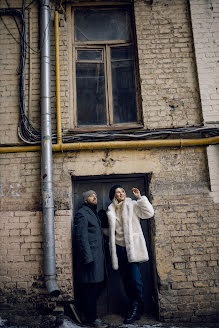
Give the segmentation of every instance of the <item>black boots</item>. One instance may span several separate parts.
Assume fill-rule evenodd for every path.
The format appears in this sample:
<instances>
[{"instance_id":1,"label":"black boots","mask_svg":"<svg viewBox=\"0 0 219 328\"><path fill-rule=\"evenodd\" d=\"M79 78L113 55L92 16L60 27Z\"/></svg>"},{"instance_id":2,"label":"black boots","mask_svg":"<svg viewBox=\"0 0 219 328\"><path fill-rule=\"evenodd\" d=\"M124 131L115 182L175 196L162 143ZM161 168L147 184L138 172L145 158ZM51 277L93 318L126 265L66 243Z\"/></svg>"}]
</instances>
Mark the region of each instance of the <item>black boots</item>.
<instances>
[{"instance_id":1,"label":"black boots","mask_svg":"<svg viewBox=\"0 0 219 328\"><path fill-rule=\"evenodd\" d=\"M124 321L124 324L131 324L135 321L140 319L143 312L143 304L142 302L134 301L131 306L130 310L127 315Z\"/></svg>"}]
</instances>

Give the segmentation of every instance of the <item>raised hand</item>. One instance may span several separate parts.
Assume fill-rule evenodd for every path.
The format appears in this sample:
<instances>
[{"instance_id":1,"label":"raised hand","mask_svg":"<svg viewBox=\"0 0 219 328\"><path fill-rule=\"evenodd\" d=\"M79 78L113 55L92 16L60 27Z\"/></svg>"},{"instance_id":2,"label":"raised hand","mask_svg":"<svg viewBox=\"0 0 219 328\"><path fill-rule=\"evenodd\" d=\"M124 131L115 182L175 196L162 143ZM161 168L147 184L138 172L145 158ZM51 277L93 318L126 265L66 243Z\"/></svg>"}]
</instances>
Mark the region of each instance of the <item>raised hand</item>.
<instances>
[{"instance_id":1,"label":"raised hand","mask_svg":"<svg viewBox=\"0 0 219 328\"><path fill-rule=\"evenodd\" d=\"M134 195L137 199L140 199L141 198L141 194L139 190L140 189L134 188L132 188L132 191Z\"/></svg>"}]
</instances>

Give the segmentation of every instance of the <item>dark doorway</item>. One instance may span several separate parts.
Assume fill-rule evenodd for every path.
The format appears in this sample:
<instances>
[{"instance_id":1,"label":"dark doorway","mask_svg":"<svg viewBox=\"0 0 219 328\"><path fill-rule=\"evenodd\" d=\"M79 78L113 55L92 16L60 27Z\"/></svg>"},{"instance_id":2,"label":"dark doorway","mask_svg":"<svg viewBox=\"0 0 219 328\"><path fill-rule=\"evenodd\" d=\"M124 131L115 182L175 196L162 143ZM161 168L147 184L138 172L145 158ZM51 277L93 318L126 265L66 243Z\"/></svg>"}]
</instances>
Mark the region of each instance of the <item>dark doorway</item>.
<instances>
[{"instance_id":1,"label":"dark doorway","mask_svg":"<svg viewBox=\"0 0 219 328\"><path fill-rule=\"evenodd\" d=\"M91 189L96 191L98 196L98 210L103 209L107 210L110 203L108 194L111 187L116 184L121 184L126 191L128 197L135 199L132 193L132 187L136 187L140 190L142 195L148 195L148 174L133 174L129 175L120 175L98 176L72 177L73 183L73 216L80 207L82 203L82 192ZM108 247L106 244L106 255L108 274L108 278L104 286L99 300L98 311L100 315L105 315L113 313L115 314L124 315L127 310L128 301L126 298L121 281L120 282L119 272L112 270ZM144 310L148 313L153 312L155 307L154 300L155 291L153 273L153 262L151 244L150 224L150 220L141 220L141 225L146 240L150 261L140 264L144 286Z\"/></svg>"}]
</instances>

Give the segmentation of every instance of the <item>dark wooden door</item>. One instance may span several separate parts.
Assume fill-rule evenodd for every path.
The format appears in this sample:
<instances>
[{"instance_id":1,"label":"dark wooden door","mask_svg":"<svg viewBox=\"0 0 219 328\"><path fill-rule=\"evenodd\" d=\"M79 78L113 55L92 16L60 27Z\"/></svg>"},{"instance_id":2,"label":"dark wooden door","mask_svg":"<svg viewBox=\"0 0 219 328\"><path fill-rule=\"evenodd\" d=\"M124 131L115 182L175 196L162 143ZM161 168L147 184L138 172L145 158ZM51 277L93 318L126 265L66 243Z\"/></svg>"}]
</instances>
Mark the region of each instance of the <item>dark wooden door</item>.
<instances>
[{"instance_id":1,"label":"dark wooden door","mask_svg":"<svg viewBox=\"0 0 219 328\"><path fill-rule=\"evenodd\" d=\"M136 187L140 190L142 195L147 195L147 175L139 174L132 175L119 175L87 177L73 177L73 209L75 213L82 204L82 192L90 189L95 190L98 196L98 210L103 209L107 210L110 203L109 196L109 191L112 186L116 184L121 184L125 190L128 197L135 199L132 192L132 188ZM108 277L102 291L100 298L99 297L98 311L100 315L104 315L112 313L117 314L124 315L127 310L128 301L124 292L123 286L119 275L119 271L115 271L111 268L111 264L108 247L107 245L105 252L106 254L106 261L107 265ZM144 308L146 312L151 312L154 306L153 301L154 288L152 267L152 258L150 234L150 220L141 220L141 224L148 248L150 260L147 262L140 264L144 288Z\"/></svg>"}]
</instances>

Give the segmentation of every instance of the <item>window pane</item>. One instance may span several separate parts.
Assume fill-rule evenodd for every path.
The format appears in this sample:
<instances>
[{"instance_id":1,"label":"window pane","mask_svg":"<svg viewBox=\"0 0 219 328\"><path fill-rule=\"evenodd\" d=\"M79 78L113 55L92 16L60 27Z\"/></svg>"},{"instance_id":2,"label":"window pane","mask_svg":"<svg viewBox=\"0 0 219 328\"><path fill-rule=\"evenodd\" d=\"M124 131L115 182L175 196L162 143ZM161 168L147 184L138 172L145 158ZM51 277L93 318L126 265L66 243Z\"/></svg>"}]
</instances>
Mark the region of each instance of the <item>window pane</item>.
<instances>
[{"instance_id":1,"label":"window pane","mask_svg":"<svg viewBox=\"0 0 219 328\"><path fill-rule=\"evenodd\" d=\"M102 50L78 50L77 53L77 59L80 60L97 60L101 61L102 59Z\"/></svg>"},{"instance_id":2,"label":"window pane","mask_svg":"<svg viewBox=\"0 0 219 328\"><path fill-rule=\"evenodd\" d=\"M134 55L133 54L133 46L124 46L120 47L112 47L111 50L111 60L115 60L128 59L133 59Z\"/></svg>"},{"instance_id":3,"label":"window pane","mask_svg":"<svg viewBox=\"0 0 219 328\"><path fill-rule=\"evenodd\" d=\"M77 107L78 125L97 125L106 124L106 113L105 90L104 64L98 63L76 63L76 77L77 99Z\"/></svg>"},{"instance_id":4,"label":"window pane","mask_svg":"<svg viewBox=\"0 0 219 328\"><path fill-rule=\"evenodd\" d=\"M134 75L134 61L123 61L125 62L119 61L121 62L112 62L112 87L113 93L114 123L124 123L135 122L137 121L136 102L135 78Z\"/></svg>"},{"instance_id":5,"label":"window pane","mask_svg":"<svg viewBox=\"0 0 219 328\"><path fill-rule=\"evenodd\" d=\"M130 15L128 11L123 9L123 10L118 9L114 10L113 9L105 10L89 9L84 10L75 10L75 40L80 41L93 41L116 40L131 40L131 26Z\"/></svg>"}]
</instances>

